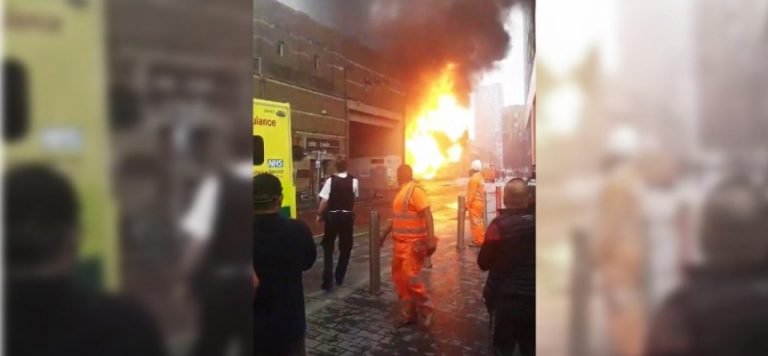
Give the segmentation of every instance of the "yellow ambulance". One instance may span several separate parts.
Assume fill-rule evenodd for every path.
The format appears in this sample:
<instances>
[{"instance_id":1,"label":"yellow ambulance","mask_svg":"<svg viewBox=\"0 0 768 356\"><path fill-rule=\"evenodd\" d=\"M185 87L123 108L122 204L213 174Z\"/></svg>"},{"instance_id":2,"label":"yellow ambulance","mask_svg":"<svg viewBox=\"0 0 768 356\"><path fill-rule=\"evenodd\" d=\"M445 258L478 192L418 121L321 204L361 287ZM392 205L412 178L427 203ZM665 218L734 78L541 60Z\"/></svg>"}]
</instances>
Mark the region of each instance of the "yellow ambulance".
<instances>
[{"instance_id":1,"label":"yellow ambulance","mask_svg":"<svg viewBox=\"0 0 768 356\"><path fill-rule=\"evenodd\" d=\"M293 160L290 104L257 99L253 100L253 175L264 173L271 173L280 179L283 189L283 201L282 214L287 217L296 218L296 189L293 174Z\"/></svg>"},{"instance_id":2,"label":"yellow ambulance","mask_svg":"<svg viewBox=\"0 0 768 356\"><path fill-rule=\"evenodd\" d=\"M81 234L78 269L83 277L96 286L114 289L118 286L118 253L117 210L109 169L111 147L108 130L108 115L106 93L106 64L104 18L104 1L48 1L6 0L5 5L5 43L4 65L6 110L4 139L5 169L27 163L39 163L53 167L70 179L78 194L81 206Z\"/></svg>"}]
</instances>

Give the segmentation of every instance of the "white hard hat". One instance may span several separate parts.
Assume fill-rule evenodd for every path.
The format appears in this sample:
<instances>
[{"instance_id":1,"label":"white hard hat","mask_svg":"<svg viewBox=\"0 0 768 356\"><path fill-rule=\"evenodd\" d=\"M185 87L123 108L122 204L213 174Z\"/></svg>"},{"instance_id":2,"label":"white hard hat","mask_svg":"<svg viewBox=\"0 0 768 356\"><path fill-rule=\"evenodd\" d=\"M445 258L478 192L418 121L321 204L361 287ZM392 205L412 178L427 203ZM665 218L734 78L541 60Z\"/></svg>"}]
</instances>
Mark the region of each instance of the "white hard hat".
<instances>
[{"instance_id":1,"label":"white hard hat","mask_svg":"<svg viewBox=\"0 0 768 356\"><path fill-rule=\"evenodd\" d=\"M471 164L471 169L476 171L480 171L482 168L482 162L479 160L474 160Z\"/></svg>"},{"instance_id":2,"label":"white hard hat","mask_svg":"<svg viewBox=\"0 0 768 356\"><path fill-rule=\"evenodd\" d=\"M615 156L626 158L632 157L636 155L640 145L640 139L636 130L630 126L624 125L614 130L609 136L605 148L608 154Z\"/></svg>"}]
</instances>

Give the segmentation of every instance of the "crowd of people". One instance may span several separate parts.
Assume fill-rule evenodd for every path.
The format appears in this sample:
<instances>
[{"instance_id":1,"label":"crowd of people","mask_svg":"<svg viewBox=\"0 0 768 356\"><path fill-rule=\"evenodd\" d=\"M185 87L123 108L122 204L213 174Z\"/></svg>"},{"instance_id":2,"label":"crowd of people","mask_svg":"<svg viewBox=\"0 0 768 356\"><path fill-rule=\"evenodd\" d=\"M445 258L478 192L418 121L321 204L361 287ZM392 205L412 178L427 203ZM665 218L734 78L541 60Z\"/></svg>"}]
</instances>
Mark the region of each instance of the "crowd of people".
<instances>
[{"instance_id":1,"label":"crowd of people","mask_svg":"<svg viewBox=\"0 0 768 356\"><path fill-rule=\"evenodd\" d=\"M254 177L254 289L255 350L257 355L304 355L306 324L302 272L312 268L317 256L310 231L306 223L280 216L279 212L282 204L282 188L277 178L267 173ZM499 209L499 215L490 223L486 233L481 214L472 230L477 239L479 269L489 272L485 288L481 291L491 322L491 347L497 355L512 355L518 348L523 355L535 355L535 213L530 181L514 177L504 188L505 209ZM392 322L398 327L417 325L426 330L432 326L435 310L427 285L425 269L439 245L427 191L414 178L412 167L402 164L396 172L400 188L392 203L392 218L381 233L380 246L391 236L393 240L392 281L399 300L398 318ZM326 223L322 245L324 253L323 290L330 291L336 285L343 283L352 247L352 226L354 219L354 200L357 195L358 181L348 174L344 162L338 161L337 174L326 182L320 194L321 201L316 221ZM470 181L469 196L484 194L483 180L481 176L477 182ZM333 253L338 236L340 252L337 267L333 269ZM484 212L483 199L471 206ZM473 167L472 175L479 174L479 167Z\"/></svg>"},{"instance_id":2,"label":"crowd of people","mask_svg":"<svg viewBox=\"0 0 768 356\"><path fill-rule=\"evenodd\" d=\"M206 235L205 248L193 254L188 290L198 302L199 332L190 352L197 355L222 355L233 347L242 355L304 355L307 329L303 276L317 261L317 248L307 223L281 216L283 191L280 179L270 174L255 175L250 188L235 161L222 163L219 176L202 191L214 192L224 204L213 204L213 212L201 208L212 204L194 204L182 222L188 232ZM78 195L70 182L53 167L41 165L17 166L5 173L6 208L7 348L10 355L165 355L169 351L155 320L142 306L124 298L81 284L76 268L81 215ZM525 355L535 354L535 213L532 209L529 183L516 177L507 183L504 190L505 206L484 232L477 262L480 269L489 272L485 290L476 292L484 297L491 322L492 346L499 355L511 355L517 347ZM430 297L425 269L438 244L428 193L415 179L410 165L401 165L396 172L400 188L392 203L393 219L382 231L380 245L391 236L393 242L392 279L400 304L399 318L393 321L399 328L419 324L425 330L432 328L436 307ZM350 255L357 180L346 173L344 162L339 162L337 175L329 180L322 192L318 221L325 223L323 289L329 290L343 283ZM243 231L252 231L252 251L244 249ZM333 253L337 236L341 252L337 266L333 268ZM243 315L243 302L252 301L252 316ZM249 199L240 199L242 191L253 191ZM252 221L251 228L242 225L242 221ZM57 297L51 302L51 293Z\"/></svg>"}]
</instances>

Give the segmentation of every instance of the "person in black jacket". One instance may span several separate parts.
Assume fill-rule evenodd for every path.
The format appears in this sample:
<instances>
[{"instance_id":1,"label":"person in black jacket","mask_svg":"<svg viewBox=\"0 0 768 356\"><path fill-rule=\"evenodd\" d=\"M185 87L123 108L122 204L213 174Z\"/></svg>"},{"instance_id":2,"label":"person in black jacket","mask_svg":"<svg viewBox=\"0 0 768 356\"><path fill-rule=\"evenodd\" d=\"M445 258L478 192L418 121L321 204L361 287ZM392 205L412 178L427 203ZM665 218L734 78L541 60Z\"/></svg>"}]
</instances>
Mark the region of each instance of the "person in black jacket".
<instances>
[{"instance_id":1,"label":"person in black jacket","mask_svg":"<svg viewBox=\"0 0 768 356\"><path fill-rule=\"evenodd\" d=\"M148 312L140 305L116 295L107 295L85 281L77 270L78 239L80 234L80 204L74 188L65 176L46 166L31 164L11 168L4 177L5 231L3 238L5 266L3 279L5 286L4 354L11 356L45 356L49 355L96 356L104 355L125 356L161 356L166 354L159 330Z\"/></svg>"},{"instance_id":2,"label":"person in black jacket","mask_svg":"<svg viewBox=\"0 0 768 356\"><path fill-rule=\"evenodd\" d=\"M322 243L324 251L324 267L322 289L328 291L332 289L334 278L337 285L342 285L345 277L353 245L354 207L355 200L358 195L358 180L347 173L347 165L345 160L340 160L336 162L337 173L327 180L319 194L321 199L316 222L325 222L325 229ZM333 268L333 258L335 242L338 235L339 241L339 260L334 274Z\"/></svg>"},{"instance_id":3,"label":"person in black jacket","mask_svg":"<svg viewBox=\"0 0 768 356\"><path fill-rule=\"evenodd\" d=\"M504 187L504 201L506 209L500 210L500 215L493 220L488 228L485 240L478 255L478 265L484 271L489 271L484 291L484 299L489 312L491 321L492 343L495 355L513 355L518 345L523 356L535 355L535 214L530 208L528 186L525 180L516 178L509 181Z\"/></svg>"},{"instance_id":4,"label":"person in black jacket","mask_svg":"<svg viewBox=\"0 0 768 356\"><path fill-rule=\"evenodd\" d=\"M275 176L264 173L253 178L254 233L253 266L258 282L254 297L254 347L257 355L305 355L304 337L306 326L302 272L311 269L316 259L316 249L311 232L307 225L299 220L283 218L279 213L282 202L282 189L280 181Z\"/></svg>"},{"instance_id":5,"label":"person in black jacket","mask_svg":"<svg viewBox=\"0 0 768 356\"><path fill-rule=\"evenodd\" d=\"M768 206L761 190L746 179L734 178L717 187L706 203L704 211L701 242L705 263L688 271L687 282L672 293L655 315L650 328L646 354L652 356L721 355L768 355L768 340L766 333L768 326Z\"/></svg>"}]
</instances>

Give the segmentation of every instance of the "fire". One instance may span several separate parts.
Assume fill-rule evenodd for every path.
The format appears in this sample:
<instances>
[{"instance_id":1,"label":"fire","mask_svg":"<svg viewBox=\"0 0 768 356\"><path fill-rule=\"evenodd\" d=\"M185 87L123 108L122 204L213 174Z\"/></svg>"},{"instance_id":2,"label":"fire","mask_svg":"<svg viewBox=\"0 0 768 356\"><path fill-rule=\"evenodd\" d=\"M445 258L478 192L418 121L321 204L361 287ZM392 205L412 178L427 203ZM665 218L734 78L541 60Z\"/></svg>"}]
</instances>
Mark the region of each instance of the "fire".
<instances>
[{"instance_id":1,"label":"fire","mask_svg":"<svg viewBox=\"0 0 768 356\"><path fill-rule=\"evenodd\" d=\"M416 177L426 179L434 179L439 169L449 162L459 162L463 155L464 147L461 140L469 129L473 119L470 110L462 106L458 101L454 93L454 66L449 63L429 87L428 94L406 129L406 160L412 167Z\"/></svg>"}]
</instances>

